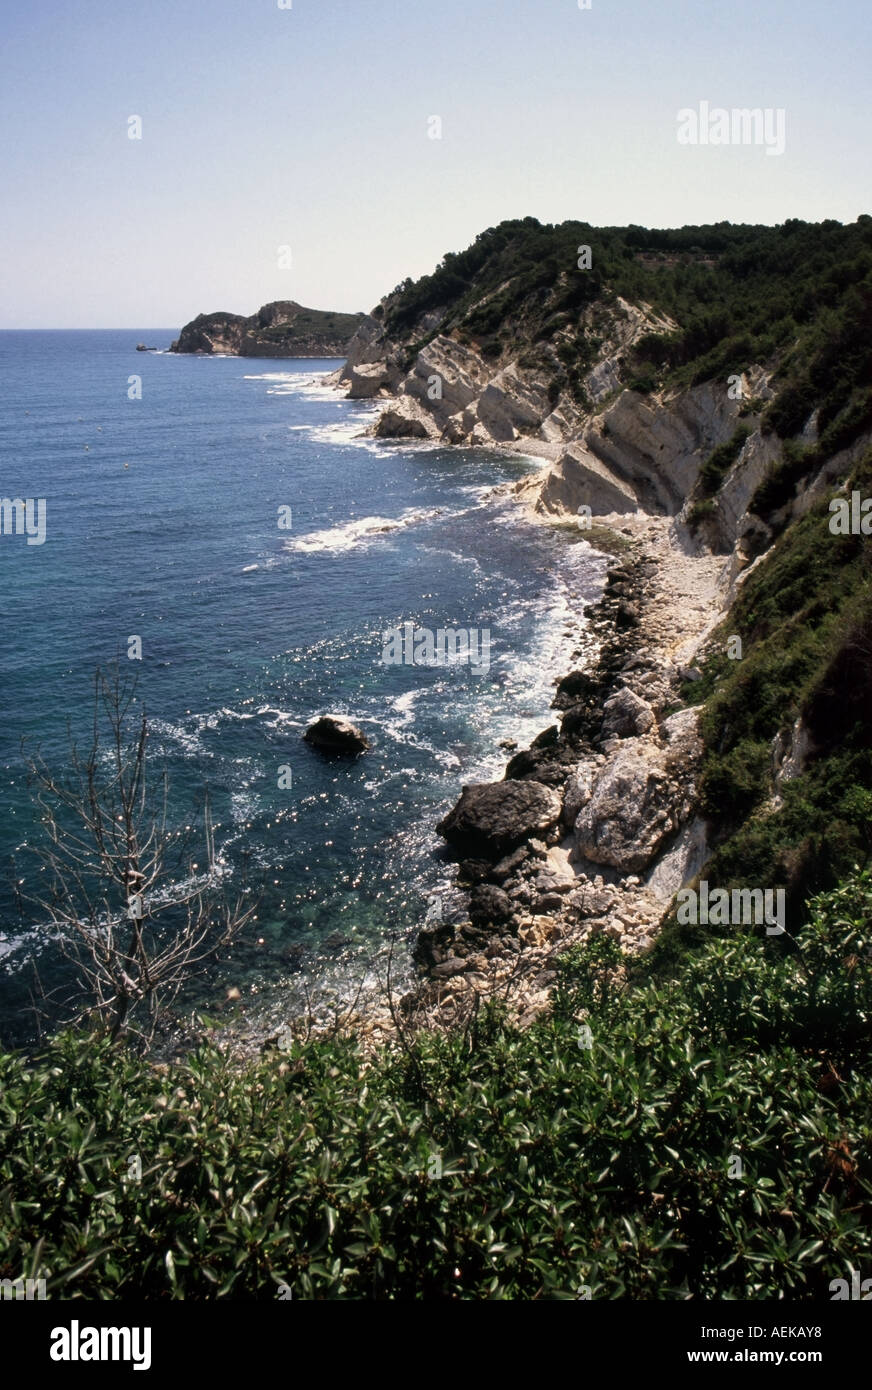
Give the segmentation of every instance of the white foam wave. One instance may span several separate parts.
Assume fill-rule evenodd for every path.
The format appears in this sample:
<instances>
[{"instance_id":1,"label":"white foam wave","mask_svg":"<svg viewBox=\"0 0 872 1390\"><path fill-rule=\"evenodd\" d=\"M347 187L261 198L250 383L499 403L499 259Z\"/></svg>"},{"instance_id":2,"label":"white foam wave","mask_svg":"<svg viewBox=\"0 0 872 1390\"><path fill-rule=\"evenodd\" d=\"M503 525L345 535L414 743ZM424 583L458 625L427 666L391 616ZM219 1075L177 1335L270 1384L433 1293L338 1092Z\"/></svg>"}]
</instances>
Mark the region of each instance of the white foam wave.
<instances>
[{"instance_id":1,"label":"white foam wave","mask_svg":"<svg viewBox=\"0 0 872 1390\"><path fill-rule=\"evenodd\" d=\"M245 374L244 380L259 380L285 383L292 382L302 377L302 374L283 372L269 372L257 374Z\"/></svg>"},{"instance_id":2,"label":"white foam wave","mask_svg":"<svg viewBox=\"0 0 872 1390\"><path fill-rule=\"evenodd\" d=\"M367 421L359 418L341 421L330 425L309 427L308 438L310 442L328 445L332 447L353 447L362 449L373 454L381 453L383 446L369 434L366 433Z\"/></svg>"},{"instance_id":3,"label":"white foam wave","mask_svg":"<svg viewBox=\"0 0 872 1390\"><path fill-rule=\"evenodd\" d=\"M471 566L475 574L483 573L480 563L474 556L468 555L442 547L419 546L421 552L434 555L445 555L456 563Z\"/></svg>"},{"instance_id":4,"label":"white foam wave","mask_svg":"<svg viewBox=\"0 0 872 1390\"><path fill-rule=\"evenodd\" d=\"M267 394L303 396L310 400L343 404L345 399L340 394L335 387L325 384L323 372L313 373L309 371L276 371L254 374L246 374L245 380L262 381L270 384Z\"/></svg>"},{"instance_id":5,"label":"white foam wave","mask_svg":"<svg viewBox=\"0 0 872 1390\"><path fill-rule=\"evenodd\" d=\"M313 532L285 542L285 549L299 553L329 552L338 553L349 551L361 544L368 544L382 537L435 518L445 512L444 508L408 509L396 518L370 516L342 523L335 527Z\"/></svg>"}]
</instances>

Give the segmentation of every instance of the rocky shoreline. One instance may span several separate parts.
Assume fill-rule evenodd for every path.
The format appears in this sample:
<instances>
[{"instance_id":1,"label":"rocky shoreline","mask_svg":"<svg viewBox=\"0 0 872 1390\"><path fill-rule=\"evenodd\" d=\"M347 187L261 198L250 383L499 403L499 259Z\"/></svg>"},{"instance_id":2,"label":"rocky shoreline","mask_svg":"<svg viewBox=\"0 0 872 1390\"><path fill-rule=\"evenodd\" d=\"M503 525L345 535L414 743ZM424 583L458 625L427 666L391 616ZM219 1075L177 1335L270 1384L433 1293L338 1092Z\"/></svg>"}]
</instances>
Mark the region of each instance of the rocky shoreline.
<instances>
[{"instance_id":1,"label":"rocky shoreline","mask_svg":"<svg viewBox=\"0 0 872 1390\"><path fill-rule=\"evenodd\" d=\"M399 1029L460 1027L486 998L500 998L523 1027L548 1008L557 957L572 945L605 932L628 957L649 951L675 891L698 871L707 856L705 826L696 813L695 779L702 752L695 711L682 705L679 687L698 673L688 664L722 613L724 558L687 555L669 518L643 516L604 518L624 551L609 565L603 597L584 611L597 651L589 669L570 669L558 683L552 705L557 721L509 760L502 781L468 786L438 828L458 863L458 885L468 894L466 920L422 926L414 950L417 981L397 1004L365 1009L353 1025L372 1044ZM537 494L539 486L526 480L515 490Z\"/></svg>"},{"instance_id":2,"label":"rocky shoreline","mask_svg":"<svg viewBox=\"0 0 872 1390\"><path fill-rule=\"evenodd\" d=\"M692 883L712 853L696 785L703 752L696 709L684 697L698 673L693 664L714 628L726 618L735 595L781 534L869 445L868 430L818 459L805 485L773 511L755 509L754 499L782 465L782 437L769 418L778 395L779 362L769 352L732 372L665 375L656 368L680 328L654 304L610 292L567 300L569 281L556 271L550 294L485 275L474 255L468 268L479 298L440 271L443 301L430 280L398 286L359 324L343 367L325 380L349 399L379 402L379 417L366 433L386 441L427 440L440 445L511 450L546 462L540 473L514 486L520 502L541 525L589 525L591 543L608 532L619 544L602 599L584 614L600 648L594 658L568 668L555 693L556 721L511 759L500 782L467 786L438 829L458 863L458 883L468 896L464 921L425 923L416 942L416 982L401 999L360 1007L353 1025L365 1038L417 1027L457 1026L488 996L499 996L523 1023L547 1008L558 955L574 944L605 933L629 956L649 951L678 889ZM815 452L819 439L817 410L802 425L802 447ZM771 755L795 774L804 754L786 755L779 735Z\"/></svg>"}]
</instances>

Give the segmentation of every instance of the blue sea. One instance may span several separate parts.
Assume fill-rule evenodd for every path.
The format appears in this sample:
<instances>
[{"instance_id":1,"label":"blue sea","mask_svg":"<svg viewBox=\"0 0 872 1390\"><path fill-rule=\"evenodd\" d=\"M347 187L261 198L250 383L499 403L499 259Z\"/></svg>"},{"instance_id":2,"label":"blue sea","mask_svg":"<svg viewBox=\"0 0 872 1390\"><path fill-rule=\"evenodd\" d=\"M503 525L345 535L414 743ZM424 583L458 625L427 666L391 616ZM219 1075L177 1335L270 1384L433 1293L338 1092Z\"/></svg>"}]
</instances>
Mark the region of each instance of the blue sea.
<instances>
[{"instance_id":1,"label":"blue sea","mask_svg":"<svg viewBox=\"0 0 872 1390\"><path fill-rule=\"evenodd\" d=\"M348 402L322 380L339 362L187 357L134 351L138 340L166 347L177 331L0 332L1 496L45 499L45 542L29 545L24 535L0 535L2 614L0 1037L9 1042L27 1038L35 967L43 990L64 979L65 964L44 920L18 896L34 891L30 854L44 834L26 781L26 756L37 749L60 774L70 765L70 735L86 741L93 713L94 672L119 659L149 717L149 756L169 777L171 823L191 823L207 789L226 879L258 885L258 918L185 1002L221 1008L229 985L240 989L235 1024L255 1035L299 1010L307 992L346 1000L374 983L387 942L395 942L395 975L408 971L409 945L424 916L456 912L453 872L433 828L467 782L501 777L507 756L499 741L526 743L551 721L552 691L583 631L583 608L601 593L606 561L585 543L529 520L506 486L542 465L514 454L375 441L362 433L377 413L371 402ZM382 634L406 621L421 629L472 628L490 632L489 670L466 665L385 665ZM308 723L323 712L343 713L359 724L373 745L358 761L327 760L301 740ZM128 658L131 637L141 638L142 660Z\"/></svg>"}]
</instances>

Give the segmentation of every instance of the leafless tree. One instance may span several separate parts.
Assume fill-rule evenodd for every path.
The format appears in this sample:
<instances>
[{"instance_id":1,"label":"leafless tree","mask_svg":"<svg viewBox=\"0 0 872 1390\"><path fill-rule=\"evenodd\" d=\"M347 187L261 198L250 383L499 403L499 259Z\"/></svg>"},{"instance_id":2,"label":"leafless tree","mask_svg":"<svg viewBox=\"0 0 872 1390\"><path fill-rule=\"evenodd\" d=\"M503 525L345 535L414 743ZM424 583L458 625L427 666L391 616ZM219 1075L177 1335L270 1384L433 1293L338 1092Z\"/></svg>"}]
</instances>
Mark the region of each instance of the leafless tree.
<instances>
[{"instance_id":1,"label":"leafless tree","mask_svg":"<svg viewBox=\"0 0 872 1390\"><path fill-rule=\"evenodd\" d=\"M37 851L49 884L40 893L29 895L29 902L55 929L63 952L75 963L80 990L71 1021L95 1023L114 1039L136 1036L145 1046L152 1041L159 1018L186 982L239 934L257 908L246 888L233 900L225 894L207 799L202 810L199 856L192 852L192 835L199 827L171 828L168 817L168 787L165 769L151 787L151 766L147 754L148 727L144 709L137 707L135 679L120 676L117 665L107 673L96 671L93 732L86 755L71 740L71 766L64 776L55 775L40 754L27 760L48 843Z\"/></svg>"}]
</instances>

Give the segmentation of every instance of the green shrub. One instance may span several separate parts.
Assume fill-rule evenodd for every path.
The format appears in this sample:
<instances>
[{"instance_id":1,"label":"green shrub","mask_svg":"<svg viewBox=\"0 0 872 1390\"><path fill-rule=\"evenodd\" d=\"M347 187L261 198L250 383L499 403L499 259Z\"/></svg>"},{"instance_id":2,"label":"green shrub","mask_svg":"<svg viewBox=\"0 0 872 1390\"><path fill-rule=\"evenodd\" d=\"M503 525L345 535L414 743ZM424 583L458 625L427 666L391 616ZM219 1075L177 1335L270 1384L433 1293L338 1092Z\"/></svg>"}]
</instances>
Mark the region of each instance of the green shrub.
<instances>
[{"instance_id":1,"label":"green shrub","mask_svg":"<svg viewBox=\"0 0 872 1390\"><path fill-rule=\"evenodd\" d=\"M701 806L704 813L715 819L731 824L747 816L768 793L771 753L768 743L745 739L724 753L711 752L700 780Z\"/></svg>"},{"instance_id":2,"label":"green shrub","mask_svg":"<svg viewBox=\"0 0 872 1390\"><path fill-rule=\"evenodd\" d=\"M692 529L696 529L708 518L714 515L715 507L714 499L706 498L693 503L689 511L687 517L688 524Z\"/></svg>"},{"instance_id":3,"label":"green shrub","mask_svg":"<svg viewBox=\"0 0 872 1390\"><path fill-rule=\"evenodd\" d=\"M793 440L787 440L782 447L780 458L775 466L758 486L749 505L750 510L762 516L768 516L783 506L795 496L797 486L820 460L817 450L811 446L803 446Z\"/></svg>"},{"instance_id":4,"label":"green shrub","mask_svg":"<svg viewBox=\"0 0 872 1390\"><path fill-rule=\"evenodd\" d=\"M272 1299L283 1282L297 1299L575 1299L584 1285L594 1298L815 1300L827 1296L828 1281L872 1262L872 1182L870 1176L872 883L858 873L815 905L794 950L757 932L711 941L662 981L652 960L637 965L626 988L612 987L610 949L597 943L563 961L554 1015L520 1031L496 1007L485 1008L468 1036L426 1035L366 1062L353 1041L326 1037L242 1066L210 1048L164 1070L83 1037L58 1037L33 1059L0 1054L0 1277L45 1277L50 1298ZM589 1034L580 1031L574 1006L584 1006Z\"/></svg>"},{"instance_id":5,"label":"green shrub","mask_svg":"<svg viewBox=\"0 0 872 1390\"><path fill-rule=\"evenodd\" d=\"M643 394L651 394L658 389L658 380L655 368L649 363L643 363L636 373L627 383L628 389Z\"/></svg>"},{"instance_id":6,"label":"green shrub","mask_svg":"<svg viewBox=\"0 0 872 1390\"><path fill-rule=\"evenodd\" d=\"M718 491L722 481L739 456L745 443L752 431L750 426L740 425L730 439L715 449L704 462L700 471L700 481L704 496L709 497Z\"/></svg>"}]
</instances>

